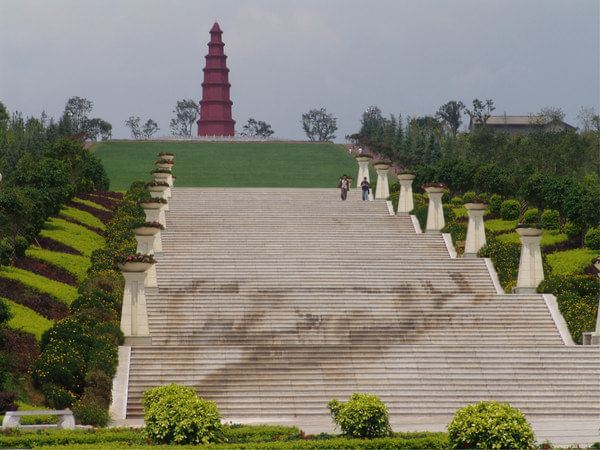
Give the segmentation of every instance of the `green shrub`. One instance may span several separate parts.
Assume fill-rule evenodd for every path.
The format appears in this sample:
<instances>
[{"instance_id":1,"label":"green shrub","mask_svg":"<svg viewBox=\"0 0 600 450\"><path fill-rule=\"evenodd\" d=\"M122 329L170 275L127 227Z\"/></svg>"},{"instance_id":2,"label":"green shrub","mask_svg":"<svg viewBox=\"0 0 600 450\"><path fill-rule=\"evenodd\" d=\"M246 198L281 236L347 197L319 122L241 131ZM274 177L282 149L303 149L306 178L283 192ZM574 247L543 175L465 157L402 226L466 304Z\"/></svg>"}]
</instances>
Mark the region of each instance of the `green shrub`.
<instances>
[{"instance_id":1,"label":"green shrub","mask_svg":"<svg viewBox=\"0 0 600 450\"><path fill-rule=\"evenodd\" d=\"M520 258L520 244L502 242L494 238L490 238L485 245L477 254L481 257L486 257L491 258L498 275L499 280L505 291L509 284L517 278Z\"/></svg>"},{"instance_id":2,"label":"green shrub","mask_svg":"<svg viewBox=\"0 0 600 450\"><path fill-rule=\"evenodd\" d=\"M583 231L582 227L572 222L568 221L564 224L563 230L570 240L571 239L575 239L580 237Z\"/></svg>"},{"instance_id":3,"label":"green shrub","mask_svg":"<svg viewBox=\"0 0 600 450\"><path fill-rule=\"evenodd\" d=\"M597 314L598 302L598 297L600 294L600 281L598 277L586 275L573 275L557 275L548 277L539 284L538 291L541 292L553 293L557 298L558 307L566 322L570 333L574 341L578 343L582 343L582 332L593 331Z\"/></svg>"},{"instance_id":4,"label":"green shrub","mask_svg":"<svg viewBox=\"0 0 600 450\"><path fill-rule=\"evenodd\" d=\"M464 203L464 199L458 196L453 196L450 202L452 206L457 207L459 207L463 205Z\"/></svg>"},{"instance_id":5,"label":"green shrub","mask_svg":"<svg viewBox=\"0 0 600 450\"><path fill-rule=\"evenodd\" d=\"M490 194L487 192L482 192L477 195L477 199L481 202L486 203L488 203L490 198Z\"/></svg>"},{"instance_id":6,"label":"green shrub","mask_svg":"<svg viewBox=\"0 0 600 450\"><path fill-rule=\"evenodd\" d=\"M148 438L156 443L173 444L204 444L223 440L222 426L220 420L220 414L214 402L201 399L192 388L171 384L150 389L144 393L143 401L145 414L145 432Z\"/></svg>"},{"instance_id":7,"label":"green shrub","mask_svg":"<svg viewBox=\"0 0 600 450\"><path fill-rule=\"evenodd\" d=\"M458 409L448 427L448 435L451 448L457 449L470 448L526 449L534 447L535 439L532 429L525 417L518 409L512 407L508 404L491 401L485 401Z\"/></svg>"},{"instance_id":8,"label":"green shrub","mask_svg":"<svg viewBox=\"0 0 600 450\"><path fill-rule=\"evenodd\" d=\"M83 383L85 372L85 361L82 355L73 346L69 346L66 342L55 345L50 345L43 351L35 362L32 368L32 379L34 386L42 389L48 385L54 385L65 389L76 394L80 394L83 389Z\"/></svg>"},{"instance_id":9,"label":"green shrub","mask_svg":"<svg viewBox=\"0 0 600 450\"><path fill-rule=\"evenodd\" d=\"M539 210L536 208L532 208L527 210L526 210L523 215L522 223L530 225L537 225L539 222Z\"/></svg>"},{"instance_id":10,"label":"green shrub","mask_svg":"<svg viewBox=\"0 0 600 450\"><path fill-rule=\"evenodd\" d=\"M225 439L229 444L238 443L275 442L276 441L288 441L302 439L302 432L296 427L272 425L241 425L236 424L232 425L223 425L223 432Z\"/></svg>"},{"instance_id":11,"label":"green shrub","mask_svg":"<svg viewBox=\"0 0 600 450\"><path fill-rule=\"evenodd\" d=\"M422 231L424 232L426 228L427 216L428 210L428 206L426 205L418 205L420 206L415 205L414 209L410 212L411 215L415 215L420 225Z\"/></svg>"},{"instance_id":12,"label":"green shrub","mask_svg":"<svg viewBox=\"0 0 600 450\"><path fill-rule=\"evenodd\" d=\"M107 408L108 408L104 400L90 395L85 395L73 405L73 412L77 422L84 425L90 425L98 427L105 427L108 423L110 419Z\"/></svg>"},{"instance_id":13,"label":"green shrub","mask_svg":"<svg viewBox=\"0 0 600 450\"><path fill-rule=\"evenodd\" d=\"M334 399L330 401L327 406L336 424L346 436L358 438L368 438L385 437L391 435L391 429L388 416L388 410L386 406L377 396L370 394L354 393L346 403Z\"/></svg>"},{"instance_id":14,"label":"green shrub","mask_svg":"<svg viewBox=\"0 0 600 450\"><path fill-rule=\"evenodd\" d=\"M444 233L451 233L452 239L455 244L459 241L465 241L466 239L467 227L467 223L462 223L452 222L447 224L442 231Z\"/></svg>"},{"instance_id":15,"label":"green shrub","mask_svg":"<svg viewBox=\"0 0 600 450\"><path fill-rule=\"evenodd\" d=\"M472 191L468 191L463 194L463 202L466 203L471 203L477 198L477 194L476 193Z\"/></svg>"},{"instance_id":16,"label":"green shrub","mask_svg":"<svg viewBox=\"0 0 600 450\"><path fill-rule=\"evenodd\" d=\"M600 294L600 281L598 277L587 275L553 275L545 278L540 284L538 288L538 292L551 293L558 297L560 294L573 293L581 297L597 298Z\"/></svg>"},{"instance_id":17,"label":"green shrub","mask_svg":"<svg viewBox=\"0 0 600 450\"><path fill-rule=\"evenodd\" d=\"M520 213L520 203L516 200L506 200L501 203L500 211L500 215L503 220L518 220Z\"/></svg>"},{"instance_id":18,"label":"green shrub","mask_svg":"<svg viewBox=\"0 0 600 450\"><path fill-rule=\"evenodd\" d=\"M541 224L544 229L555 230L559 230L560 226L560 215L558 210L547 209L542 212L541 218Z\"/></svg>"},{"instance_id":19,"label":"green shrub","mask_svg":"<svg viewBox=\"0 0 600 450\"><path fill-rule=\"evenodd\" d=\"M52 408L57 409L64 409L69 407L73 404L76 399L73 393L62 387L57 386L53 384L48 384L44 386L42 391L45 397L47 405Z\"/></svg>"},{"instance_id":20,"label":"green shrub","mask_svg":"<svg viewBox=\"0 0 600 450\"><path fill-rule=\"evenodd\" d=\"M600 250L600 227L592 227L588 229L588 230L585 236L585 246L593 250Z\"/></svg>"},{"instance_id":21,"label":"green shrub","mask_svg":"<svg viewBox=\"0 0 600 450\"><path fill-rule=\"evenodd\" d=\"M502 198L499 194L494 194L490 196L489 201L489 209L491 213L500 213L501 206L502 202Z\"/></svg>"}]
</instances>

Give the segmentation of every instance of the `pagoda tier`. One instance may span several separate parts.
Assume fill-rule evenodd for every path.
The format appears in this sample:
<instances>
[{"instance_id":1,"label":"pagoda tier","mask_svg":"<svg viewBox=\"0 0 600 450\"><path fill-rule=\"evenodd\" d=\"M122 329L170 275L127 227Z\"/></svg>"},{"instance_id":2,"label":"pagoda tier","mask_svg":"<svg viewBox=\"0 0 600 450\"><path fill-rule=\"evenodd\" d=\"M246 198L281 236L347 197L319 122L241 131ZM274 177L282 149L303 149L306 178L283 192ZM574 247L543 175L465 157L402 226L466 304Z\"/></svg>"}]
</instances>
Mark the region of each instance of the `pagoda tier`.
<instances>
[{"instance_id":1,"label":"pagoda tier","mask_svg":"<svg viewBox=\"0 0 600 450\"><path fill-rule=\"evenodd\" d=\"M210 31L211 38L208 44L208 53L205 57L204 80L202 84L202 99L200 103L200 117L198 121L198 136L233 136L235 122L232 118L232 102L230 98L230 84L228 78L229 70L226 63L227 57L224 53L224 44L222 40L222 31L216 21Z\"/></svg>"}]
</instances>

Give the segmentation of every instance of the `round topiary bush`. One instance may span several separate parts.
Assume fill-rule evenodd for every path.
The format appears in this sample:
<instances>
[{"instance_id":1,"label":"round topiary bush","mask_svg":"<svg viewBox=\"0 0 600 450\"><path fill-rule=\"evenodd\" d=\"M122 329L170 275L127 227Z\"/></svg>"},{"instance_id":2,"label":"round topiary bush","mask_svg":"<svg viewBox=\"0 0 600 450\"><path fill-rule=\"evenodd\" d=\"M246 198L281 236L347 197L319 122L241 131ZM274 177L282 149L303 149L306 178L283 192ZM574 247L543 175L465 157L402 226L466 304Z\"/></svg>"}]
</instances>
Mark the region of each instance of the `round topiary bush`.
<instances>
[{"instance_id":1,"label":"round topiary bush","mask_svg":"<svg viewBox=\"0 0 600 450\"><path fill-rule=\"evenodd\" d=\"M600 227L590 227L585 236L585 246L593 250L600 250Z\"/></svg>"},{"instance_id":2,"label":"round topiary bush","mask_svg":"<svg viewBox=\"0 0 600 450\"><path fill-rule=\"evenodd\" d=\"M386 406L377 396L370 394L354 393L347 402L341 402L335 399L331 400L327 405L336 424L342 431L345 435L355 438L368 438L385 437L391 435L391 428L389 423L388 410Z\"/></svg>"},{"instance_id":3,"label":"round topiary bush","mask_svg":"<svg viewBox=\"0 0 600 450\"><path fill-rule=\"evenodd\" d=\"M483 401L458 409L448 427L448 435L450 446L455 449L472 448L514 448L525 449L534 448L535 437L531 427L522 412L506 403L500 403L493 401Z\"/></svg>"},{"instance_id":4,"label":"round topiary bush","mask_svg":"<svg viewBox=\"0 0 600 450\"><path fill-rule=\"evenodd\" d=\"M477 194L476 193L472 191L468 191L463 194L463 202L466 203L472 203L477 198Z\"/></svg>"},{"instance_id":5,"label":"round topiary bush","mask_svg":"<svg viewBox=\"0 0 600 450\"><path fill-rule=\"evenodd\" d=\"M541 218L541 224L544 229L553 230L558 230L560 227L560 215L558 210L547 209L542 212Z\"/></svg>"},{"instance_id":6,"label":"round topiary bush","mask_svg":"<svg viewBox=\"0 0 600 450\"><path fill-rule=\"evenodd\" d=\"M581 235L583 231L581 227L569 221L567 221L564 226L563 229L564 233L567 234L568 239L573 239L581 237Z\"/></svg>"},{"instance_id":7,"label":"round topiary bush","mask_svg":"<svg viewBox=\"0 0 600 450\"><path fill-rule=\"evenodd\" d=\"M500 215L503 220L518 220L520 213L520 203L516 200L507 200L502 203L500 209Z\"/></svg>"},{"instance_id":8,"label":"round topiary bush","mask_svg":"<svg viewBox=\"0 0 600 450\"><path fill-rule=\"evenodd\" d=\"M452 206L457 207L458 207L462 206L464 202L462 198L459 196L453 196L450 202Z\"/></svg>"},{"instance_id":9,"label":"round topiary bush","mask_svg":"<svg viewBox=\"0 0 600 450\"><path fill-rule=\"evenodd\" d=\"M522 224L538 224L539 222L539 212L537 208L533 208L526 210L523 216Z\"/></svg>"},{"instance_id":10,"label":"round topiary bush","mask_svg":"<svg viewBox=\"0 0 600 450\"><path fill-rule=\"evenodd\" d=\"M215 403L200 398L192 388L178 385L173 384L150 389L144 393L143 401L145 414L145 433L147 437L157 444L205 444L223 440L222 428L220 420L220 414Z\"/></svg>"},{"instance_id":11,"label":"round topiary bush","mask_svg":"<svg viewBox=\"0 0 600 450\"><path fill-rule=\"evenodd\" d=\"M499 194L494 194L490 196L488 204L489 204L489 208L490 212L495 213L499 213L501 208L502 202L502 198Z\"/></svg>"}]
</instances>

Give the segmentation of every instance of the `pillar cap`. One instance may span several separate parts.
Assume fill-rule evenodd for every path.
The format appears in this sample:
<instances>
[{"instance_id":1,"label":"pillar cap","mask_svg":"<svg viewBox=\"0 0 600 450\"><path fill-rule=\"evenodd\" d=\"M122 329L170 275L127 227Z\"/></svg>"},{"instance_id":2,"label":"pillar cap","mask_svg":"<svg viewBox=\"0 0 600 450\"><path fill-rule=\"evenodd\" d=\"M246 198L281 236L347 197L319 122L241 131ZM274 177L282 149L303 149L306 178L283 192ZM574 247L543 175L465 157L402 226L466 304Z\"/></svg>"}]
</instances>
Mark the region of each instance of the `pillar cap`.
<instances>
[{"instance_id":1,"label":"pillar cap","mask_svg":"<svg viewBox=\"0 0 600 450\"><path fill-rule=\"evenodd\" d=\"M368 161L372 159L373 157L370 155L366 154L363 154L355 156L355 159L358 161Z\"/></svg>"},{"instance_id":2,"label":"pillar cap","mask_svg":"<svg viewBox=\"0 0 600 450\"><path fill-rule=\"evenodd\" d=\"M398 173L397 176L398 180L409 180L411 181L415 179L416 175L412 173Z\"/></svg>"},{"instance_id":3,"label":"pillar cap","mask_svg":"<svg viewBox=\"0 0 600 450\"><path fill-rule=\"evenodd\" d=\"M487 204L486 204L482 202L478 203L473 202L471 203L465 203L464 206L467 210L484 210L487 208Z\"/></svg>"},{"instance_id":4,"label":"pillar cap","mask_svg":"<svg viewBox=\"0 0 600 450\"><path fill-rule=\"evenodd\" d=\"M376 170L388 170L390 166L392 164L386 161L377 161L379 162L374 162L373 165Z\"/></svg>"},{"instance_id":5,"label":"pillar cap","mask_svg":"<svg viewBox=\"0 0 600 450\"><path fill-rule=\"evenodd\" d=\"M543 230L539 228L532 227L526 226L520 226L522 227L517 226L516 231L520 236L540 236L543 234Z\"/></svg>"}]
</instances>

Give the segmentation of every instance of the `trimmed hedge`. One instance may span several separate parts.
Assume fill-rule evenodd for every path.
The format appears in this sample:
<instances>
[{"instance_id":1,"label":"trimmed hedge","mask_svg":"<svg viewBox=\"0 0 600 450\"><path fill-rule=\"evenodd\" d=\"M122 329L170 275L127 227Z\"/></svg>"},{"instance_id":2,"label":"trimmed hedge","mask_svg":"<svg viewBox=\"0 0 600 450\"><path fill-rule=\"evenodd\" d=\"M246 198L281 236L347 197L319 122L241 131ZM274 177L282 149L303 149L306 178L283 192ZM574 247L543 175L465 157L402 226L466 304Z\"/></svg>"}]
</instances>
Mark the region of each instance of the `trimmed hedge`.
<instances>
[{"instance_id":1,"label":"trimmed hedge","mask_svg":"<svg viewBox=\"0 0 600 450\"><path fill-rule=\"evenodd\" d=\"M86 278L79 287L77 298L72 303L70 309L71 315L56 324L42 336L42 352L32 370L32 381L46 395L46 404L64 407L72 406L78 423L102 426L108 422L108 409L111 399L111 380L116 370L118 346L124 339L119 325L123 287L122 275L115 270L117 253L136 241L129 224L145 219L143 211L137 204L142 195L138 183L134 183L131 190L125 195L117 207L112 220L107 224L105 247L94 251L91 256L91 264ZM86 246L84 253L90 253L91 247ZM88 234L94 234L78 226Z\"/></svg>"},{"instance_id":2,"label":"trimmed hedge","mask_svg":"<svg viewBox=\"0 0 600 450\"><path fill-rule=\"evenodd\" d=\"M359 439L336 438L324 440L307 440L261 443L233 444L203 444L200 448L208 450L232 450L236 449L253 450L342 450L427 450L448 449L448 441L446 437L429 436L421 438L410 439L400 438L380 438L368 440ZM47 446L35 447L40 449L73 450L115 450L115 442L95 445L91 444L70 445L57 447L53 446ZM160 446L132 445L126 444L125 448L138 449L158 448L156 449L173 448L173 446ZM176 446L181 450L198 450L199 446Z\"/></svg>"}]
</instances>

